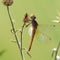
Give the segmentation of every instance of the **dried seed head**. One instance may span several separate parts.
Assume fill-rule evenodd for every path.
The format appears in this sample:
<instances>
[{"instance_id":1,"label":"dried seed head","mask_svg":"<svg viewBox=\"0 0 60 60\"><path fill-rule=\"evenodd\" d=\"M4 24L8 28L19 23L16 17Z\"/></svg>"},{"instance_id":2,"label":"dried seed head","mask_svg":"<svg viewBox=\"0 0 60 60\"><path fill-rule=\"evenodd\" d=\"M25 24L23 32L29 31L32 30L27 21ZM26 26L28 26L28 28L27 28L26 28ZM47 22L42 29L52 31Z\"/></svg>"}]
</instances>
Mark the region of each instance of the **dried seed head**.
<instances>
[{"instance_id":1,"label":"dried seed head","mask_svg":"<svg viewBox=\"0 0 60 60\"><path fill-rule=\"evenodd\" d=\"M13 0L3 0L3 4L7 6L11 6L13 4Z\"/></svg>"},{"instance_id":2,"label":"dried seed head","mask_svg":"<svg viewBox=\"0 0 60 60\"><path fill-rule=\"evenodd\" d=\"M24 17L23 22L26 23L28 22L29 18L27 13L25 13Z\"/></svg>"}]
</instances>

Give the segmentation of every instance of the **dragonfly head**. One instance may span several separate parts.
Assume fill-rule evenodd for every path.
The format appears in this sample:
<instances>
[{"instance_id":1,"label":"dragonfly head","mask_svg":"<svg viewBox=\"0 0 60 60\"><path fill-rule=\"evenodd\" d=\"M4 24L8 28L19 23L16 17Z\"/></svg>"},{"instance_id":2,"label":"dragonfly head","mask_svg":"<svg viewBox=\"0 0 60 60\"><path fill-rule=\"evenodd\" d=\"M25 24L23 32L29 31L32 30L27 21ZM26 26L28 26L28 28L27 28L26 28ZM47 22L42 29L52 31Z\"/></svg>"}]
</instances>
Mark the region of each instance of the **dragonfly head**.
<instances>
[{"instance_id":1,"label":"dragonfly head","mask_svg":"<svg viewBox=\"0 0 60 60\"><path fill-rule=\"evenodd\" d=\"M30 17L31 19L35 20L36 18L36 16L32 14Z\"/></svg>"}]
</instances>

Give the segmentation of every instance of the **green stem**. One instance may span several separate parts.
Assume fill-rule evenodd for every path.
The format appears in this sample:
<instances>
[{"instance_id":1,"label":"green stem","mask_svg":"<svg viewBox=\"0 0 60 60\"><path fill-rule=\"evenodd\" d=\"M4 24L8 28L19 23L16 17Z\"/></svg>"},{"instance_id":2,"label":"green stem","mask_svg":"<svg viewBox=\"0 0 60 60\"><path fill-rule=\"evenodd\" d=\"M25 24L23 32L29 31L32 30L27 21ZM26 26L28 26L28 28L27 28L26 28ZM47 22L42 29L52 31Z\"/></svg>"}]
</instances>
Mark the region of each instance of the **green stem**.
<instances>
[{"instance_id":1,"label":"green stem","mask_svg":"<svg viewBox=\"0 0 60 60\"><path fill-rule=\"evenodd\" d=\"M20 31L21 35L21 53L23 59L22 47L22 31Z\"/></svg>"},{"instance_id":2,"label":"green stem","mask_svg":"<svg viewBox=\"0 0 60 60\"><path fill-rule=\"evenodd\" d=\"M18 47L21 53L22 60L25 60L23 59L22 48L21 50L22 46L22 42L21 43L21 48L20 46L17 35L16 34L13 22L9 11L9 6L7 6L7 10L10 20L13 32L14 32L14 34ZM21 40L22 41L22 37Z\"/></svg>"},{"instance_id":3,"label":"green stem","mask_svg":"<svg viewBox=\"0 0 60 60\"><path fill-rule=\"evenodd\" d=\"M60 42L59 42L56 53L55 54L55 60L57 60L56 57L58 53L60 45Z\"/></svg>"}]
</instances>

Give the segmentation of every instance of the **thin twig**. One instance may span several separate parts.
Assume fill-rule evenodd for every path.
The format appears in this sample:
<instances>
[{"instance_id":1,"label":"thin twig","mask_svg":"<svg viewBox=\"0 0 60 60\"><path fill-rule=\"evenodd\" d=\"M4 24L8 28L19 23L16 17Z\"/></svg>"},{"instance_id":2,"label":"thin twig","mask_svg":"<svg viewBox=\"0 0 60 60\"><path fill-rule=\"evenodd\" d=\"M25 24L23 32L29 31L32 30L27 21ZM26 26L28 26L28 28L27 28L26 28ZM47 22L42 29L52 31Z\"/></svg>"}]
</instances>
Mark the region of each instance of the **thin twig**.
<instances>
[{"instance_id":1,"label":"thin twig","mask_svg":"<svg viewBox=\"0 0 60 60\"><path fill-rule=\"evenodd\" d=\"M22 29L20 32L21 34L21 48L22 50L20 51L25 50L29 56L30 57L31 57L30 53L24 48L22 48L22 42L23 38L22 40L23 36L23 31L25 24L23 24ZM22 52L21 53L22 55Z\"/></svg>"},{"instance_id":2,"label":"thin twig","mask_svg":"<svg viewBox=\"0 0 60 60\"><path fill-rule=\"evenodd\" d=\"M21 53L23 59L24 57L23 58L22 48L22 38L23 30L24 26L22 26L22 30L20 31L21 35Z\"/></svg>"},{"instance_id":3,"label":"thin twig","mask_svg":"<svg viewBox=\"0 0 60 60\"><path fill-rule=\"evenodd\" d=\"M59 49L60 45L60 41L57 47L57 50L55 54L55 60L58 60L56 59Z\"/></svg>"},{"instance_id":4,"label":"thin twig","mask_svg":"<svg viewBox=\"0 0 60 60\"><path fill-rule=\"evenodd\" d=\"M10 14L9 7L10 6L7 6L7 10L10 20L13 32L14 32L14 34L18 47L21 53L22 60L25 60L23 58L22 49L21 48L23 47L20 46L18 38L16 34L14 25ZM21 42L21 44L22 44L22 43Z\"/></svg>"}]
</instances>

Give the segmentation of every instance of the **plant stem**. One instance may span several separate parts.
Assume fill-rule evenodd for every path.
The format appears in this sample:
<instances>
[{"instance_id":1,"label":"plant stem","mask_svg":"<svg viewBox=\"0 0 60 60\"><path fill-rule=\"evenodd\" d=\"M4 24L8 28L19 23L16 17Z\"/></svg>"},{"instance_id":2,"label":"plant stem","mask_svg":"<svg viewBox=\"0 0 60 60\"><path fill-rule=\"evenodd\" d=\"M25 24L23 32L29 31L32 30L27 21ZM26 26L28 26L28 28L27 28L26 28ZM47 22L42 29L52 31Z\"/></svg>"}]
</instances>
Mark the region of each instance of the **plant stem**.
<instances>
[{"instance_id":1,"label":"plant stem","mask_svg":"<svg viewBox=\"0 0 60 60\"><path fill-rule=\"evenodd\" d=\"M21 46L20 46L18 38L16 34L13 22L10 14L9 7L10 6L7 6L7 10L10 20L13 32L14 32L14 34L18 47L21 53L22 60L25 60L23 59L22 48L22 37L21 40Z\"/></svg>"},{"instance_id":2,"label":"plant stem","mask_svg":"<svg viewBox=\"0 0 60 60\"><path fill-rule=\"evenodd\" d=\"M57 60L56 57L58 53L60 45L60 41L57 47L57 50L55 54L55 60Z\"/></svg>"},{"instance_id":3,"label":"plant stem","mask_svg":"<svg viewBox=\"0 0 60 60\"><path fill-rule=\"evenodd\" d=\"M21 35L21 53L23 59L22 47L22 39L23 29L24 27L22 25L22 30L20 31Z\"/></svg>"}]
</instances>

